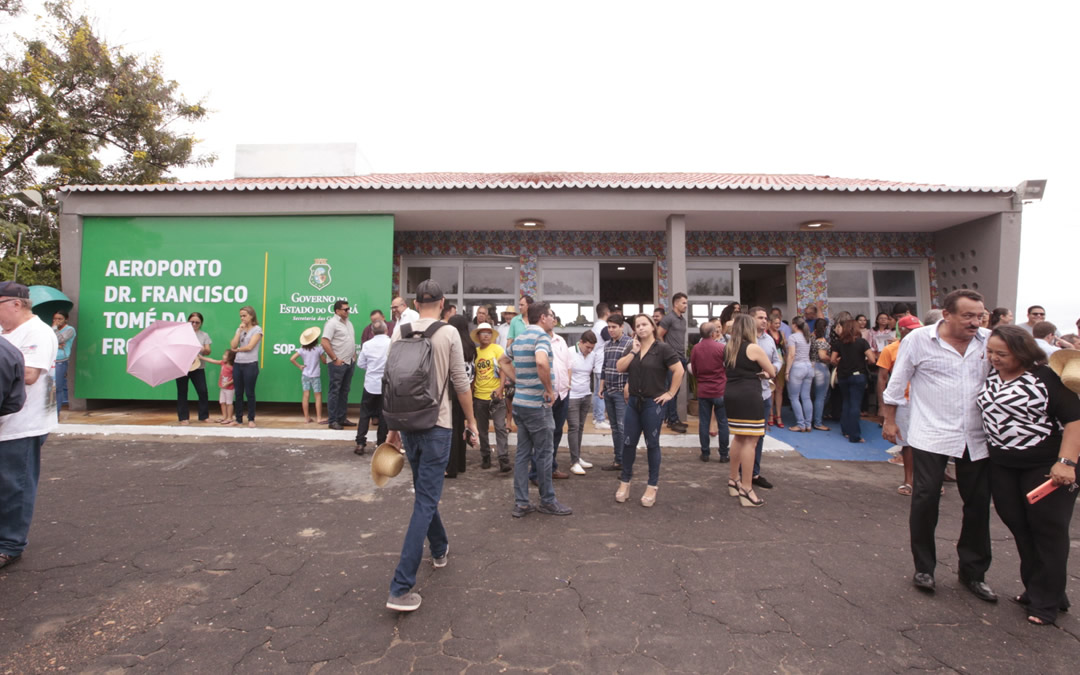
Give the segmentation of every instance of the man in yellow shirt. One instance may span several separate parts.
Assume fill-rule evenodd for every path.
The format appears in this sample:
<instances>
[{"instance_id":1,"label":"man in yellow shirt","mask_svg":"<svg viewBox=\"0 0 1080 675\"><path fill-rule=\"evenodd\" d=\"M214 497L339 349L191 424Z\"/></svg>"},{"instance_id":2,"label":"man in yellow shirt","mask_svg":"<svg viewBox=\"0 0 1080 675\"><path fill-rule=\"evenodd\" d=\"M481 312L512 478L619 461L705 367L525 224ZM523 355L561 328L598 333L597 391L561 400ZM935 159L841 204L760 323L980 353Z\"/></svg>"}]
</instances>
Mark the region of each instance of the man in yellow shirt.
<instances>
[{"instance_id":1,"label":"man in yellow shirt","mask_svg":"<svg viewBox=\"0 0 1080 675\"><path fill-rule=\"evenodd\" d=\"M491 468L491 451L489 437L489 420L494 422L496 434L496 449L500 472L509 472L512 468L508 456L508 435L506 423L506 405L503 389L498 370L498 360L505 352L494 340L494 331L491 325L485 322L480 324L471 334L473 341L479 344L474 362L475 370L473 385L473 405L479 431L482 460L482 469Z\"/></svg>"}]
</instances>

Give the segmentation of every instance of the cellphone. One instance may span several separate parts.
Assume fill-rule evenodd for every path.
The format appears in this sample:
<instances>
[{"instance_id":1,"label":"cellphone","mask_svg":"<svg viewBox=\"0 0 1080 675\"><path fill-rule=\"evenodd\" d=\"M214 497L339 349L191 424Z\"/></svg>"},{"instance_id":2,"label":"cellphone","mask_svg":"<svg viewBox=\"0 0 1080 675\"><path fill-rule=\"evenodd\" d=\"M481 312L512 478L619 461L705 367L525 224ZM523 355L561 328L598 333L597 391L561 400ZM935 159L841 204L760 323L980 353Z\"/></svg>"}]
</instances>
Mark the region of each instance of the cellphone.
<instances>
[{"instance_id":1,"label":"cellphone","mask_svg":"<svg viewBox=\"0 0 1080 675\"><path fill-rule=\"evenodd\" d=\"M478 436L470 429L466 429L466 440L467 444L471 447L475 447L478 443Z\"/></svg>"},{"instance_id":2,"label":"cellphone","mask_svg":"<svg viewBox=\"0 0 1080 675\"><path fill-rule=\"evenodd\" d=\"M1026 497L1029 504L1034 504L1056 490L1059 486L1053 484L1052 480L1048 480L1042 484L1028 493L1027 493Z\"/></svg>"}]
</instances>

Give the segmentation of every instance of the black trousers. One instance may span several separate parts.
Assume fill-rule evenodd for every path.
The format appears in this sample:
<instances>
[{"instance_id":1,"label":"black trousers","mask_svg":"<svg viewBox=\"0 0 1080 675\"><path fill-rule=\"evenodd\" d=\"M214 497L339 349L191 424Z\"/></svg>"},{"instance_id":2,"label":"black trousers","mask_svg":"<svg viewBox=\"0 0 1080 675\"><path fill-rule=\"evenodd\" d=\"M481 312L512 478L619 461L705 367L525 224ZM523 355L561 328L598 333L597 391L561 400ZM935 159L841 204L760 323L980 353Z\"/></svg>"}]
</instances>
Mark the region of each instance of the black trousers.
<instances>
[{"instance_id":1,"label":"black trousers","mask_svg":"<svg viewBox=\"0 0 1080 675\"><path fill-rule=\"evenodd\" d=\"M189 392L188 381L194 386L198 399L198 419L201 421L209 418L209 412L208 393L206 381L205 370L201 368L190 372L186 375L176 379L177 391L177 413L179 421L185 421L189 419L189 403L188 398Z\"/></svg>"},{"instance_id":2,"label":"black trousers","mask_svg":"<svg viewBox=\"0 0 1080 675\"><path fill-rule=\"evenodd\" d=\"M363 391L357 428L356 445L366 444L366 437L371 418L377 418L378 422L376 445L382 445L386 440L388 433L388 428L382 413L382 395L370 393L366 389Z\"/></svg>"},{"instance_id":3,"label":"black trousers","mask_svg":"<svg viewBox=\"0 0 1080 675\"><path fill-rule=\"evenodd\" d=\"M1067 565L1070 548L1069 528L1078 492L1062 486L1034 504L1027 504L1026 494L1046 481L1051 466L1023 469L1016 469L991 464L991 489L996 512L1014 536L1021 563L1020 573L1029 605L1029 614L1050 622L1055 621L1060 607L1068 607L1066 588L1068 576Z\"/></svg>"},{"instance_id":4,"label":"black trousers","mask_svg":"<svg viewBox=\"0 0 1080 675\"><path fill-rule=\"evenodd\" d=\"M991 562L991 546L989 520L990 512L990 459L972 461L966 448L963 457L955 459L957 484L963 504L962 526L957 548L960 577L968 581L983 581ZM935 538L944 473L950 456L912 448L913 468L913 490L909 520L911 547L916 572L934 574L937 560Z\"/></svg>"}]
</instances>

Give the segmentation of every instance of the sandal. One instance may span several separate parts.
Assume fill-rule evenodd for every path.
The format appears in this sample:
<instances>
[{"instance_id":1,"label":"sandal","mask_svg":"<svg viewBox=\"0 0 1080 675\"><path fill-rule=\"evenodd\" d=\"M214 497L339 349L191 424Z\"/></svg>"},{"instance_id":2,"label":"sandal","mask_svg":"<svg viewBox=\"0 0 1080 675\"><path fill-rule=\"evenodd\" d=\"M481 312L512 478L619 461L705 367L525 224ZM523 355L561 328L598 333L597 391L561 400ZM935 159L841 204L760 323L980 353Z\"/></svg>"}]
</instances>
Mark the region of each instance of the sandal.
<instances>
[{"instance_id":1,"label":"sandal","mask_svg":"<svg viewBox=\"0 0 1080 675\"><path fill-rule=\"evenodd\" d=\"M784 425L782 421L782 417L779 415L775 415L777 416L774 416L776 421L775 423L778 428L784 428Z\"/></svg>"},{"instance_id":2,"label":"sandal","mask_svg":"<svg viewBox=\"0 0 1080 675\"><path fill-rule=\"evenodd\" d=\"M774 426L775 418L775 416L771 415L769 415L767 422L768 426Z\"/></svg>"},{"instance_id":3,"label":"sandal","mask_svg":"<svg viewBox=\"0 0 1080 675\"><path fill-rule=\"evenodd\" d=\"M829 427L822 425L814 425L813 428L814 429L821 431L831 431L830 427Z\"/></svg>"},{"instance_id":4,"label":"sandal","mask_svg":"<svg viewBox=\"0 0 1080 675\"><path fill-rule=\"evenodd\" d=\"M1053 626L1055 625L1053 621L1049 621L1033 615L1027 615L1027 621L1032 624L1038 626Z\"/></svg>"},{"instance_id":5,"label":"sandal","mask_svg":"<svg viewBox=\"0 0 1080 675\"><path fill-rule=\"evenodd\" d=\"M737 497L739 496L738 483L734 480L729 478L727 484L729 496Z\"/></svg>"},{"instance_id":6,"label":"sandal","mask_svg":"<svg viewBox=\"0 0 1080 675\"><path fill-rule=\"evenodd\" d=\"M904 496L912 496L912 486L906 483L901 485L897 489L897 493Z\"/></svg>"},{"instance_id":7,"label":"sandal","mask_svg":"<svg viewBox=\"0 0 1080 675\"><path fill-rule=\"evenodd\" d=\"M750 494L753 488L749 491L744 488L740 485L738 494L741 506L746 507L760 507L764 505L764 500L756 497L751 497Z\"/></svg>"},{"instance_id":8,"label":"sandal","mask_svg":"<svg viewBox=\"0 0 1080 675\"><path fill-rule=\"evenodd\" d=\"M789 431L794 432L802 432L806 430L801 427L797 426L789 427Z\"/></svg>"}]
</instances>

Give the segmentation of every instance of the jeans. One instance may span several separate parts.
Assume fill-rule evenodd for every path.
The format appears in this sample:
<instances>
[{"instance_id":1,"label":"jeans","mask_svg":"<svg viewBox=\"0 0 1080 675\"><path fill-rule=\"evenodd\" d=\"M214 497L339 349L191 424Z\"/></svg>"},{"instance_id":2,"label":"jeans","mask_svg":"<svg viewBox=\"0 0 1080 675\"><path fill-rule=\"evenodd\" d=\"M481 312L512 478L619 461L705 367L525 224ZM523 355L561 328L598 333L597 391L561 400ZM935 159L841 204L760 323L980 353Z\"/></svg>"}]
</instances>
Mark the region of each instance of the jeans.
<instances>
[{"instance_id":1,"label":"jeans","mask_svg":"<svg viewBox=\"0 0 1080 675\"><path fill-rule=\"evenodd\" d=\"M376 445L382 445L386 440L388 433L388 428L382 413L382 395L370 393L365 389L362 396L360 414L357 425L356 445L366 444L366 436L369 429L371 417L377 418L378 422Z\"/></svg>"},{"instance_id":2,"label":"jeans","mask_svg":"<svg viewBox=\"0 0 1080 675\"><path fill-rule=\"evenodd\" d=\"M814 410L811 403L811 389L815 374L814 369L809 361L793 362L787 382L789 400L795 416L796 426L805 429L810 429Z\"/></svg>"},{"instance_id":3,"label":"jeans","mask_svg":"<svg viewBox=\"0 0 1080 675\"><path fill-rule=\"evenodd\" d=\"M838 377L837 383L842 399L841 428L843 432L848 438L849 442L855 443L861 441L860 414L861 404L866 385L866 375L862 373L857 373L849 377Z\"/></svg>"},{"instance_id":4,"label":"jeans","mask_svg":"<svg viewBox=\"0 0 1080 675\"><path fill-rule=\"evenodd\" d=\"M68 387L67 378L68 360L56 361L55 366L56 402L58 411L61 406L68 404Z\"/></svg>"},{"instance_id":5,"label":"jeans","mask_svg":"<svg viewBox=\"0 0 1080 675\"><path fill-rule=\"evenodd\" d=\"M481 458L491 458L489 431L489 424L492 420L495 426L496 440L496 449L498 457L508 457L508 432L506 422L505 407L506 403L504 398L484 400L473 398L473 404L474 412L479 432Z\"/></svg>"},{"instance_id":6,"label":"jeans","mask_svg":"<svg viewBox=\"0 0 1080 675\"><path fill-rule=\"evenodd\" d=\"M698 401L699 427L699 439L702 456L707 458L710 454L710 429L711 419L714 415L718 425L719 443L718 453L721 458L729 456L729 432L726 411L723 397L713 398L706 398L699 396Z\"/></svg>"},{"instance_id":7,"label":"jeans","mask_svg":"<svg viewBox=\"0 0 1080 675\"><path fill-rule=\"evenodd\" d=\"M755 452L755 459L754 464L753 477L759 476L761 472L760 468L763 449L764 435L758 437ZM763 400L764 419L768 420L772 412L772 396Z\"/></svg>"},{"instance_id":8,"label":"jeans","mask_svg":"<svg viewBox=\"0 0 1080 675\"><path fill-rule=\"evenodd\" d=\"M568 434L568 442L570 453L571 465L576 464L580 459L581 442L586 418L592 402L591 395L576 399L569 399L568 419L569 423Z\"/></svg>"},{"instance_id":9,"label":"jeans","mask_svg":"<svg viewBox=\"0 0 1080 675\"><path fill-rule=\"evenodd\" d=\"M591 397L594 423L595 424L605 421L607 411L606 400L598 395L594 393ZM600 384L602 380L602 375L593 373L593 391L598 392L600 388Z\"/></svg>"},{"instance_id":10,"label":"jeans","mask_svg":"<svg viewBox=\"0 0 1080 675\"><path fill-rule=\"evenodd\" d=\"M34 508L40 472L41 448L47 439L47 435L0 441L0 552L13 556L21 555L26 546Z\"/></svg>"},{"instance_id":11,"label":"jeans","mask_svg":"<svg viewBox=\"0 0 1080 675\"><path fill-rule=\"evenodd\" d=\"M680 422L678 407L678 402L679 392L677 391L674 396L670 399L666 405L666 420L668 424ZM668 369L666 377L666 382L669 392L673 376L672 372ZM685 380L685 372L688 361L680 357L680 361L684 370L684 382Z\"/></svg>"},{"instance_id":12,"label":"jeans","mask_svg":"<svg viewBox=\"0 0 1080 675\"><path fill-rule=\"evenodd\" d=\"M569 395L565 398L561 399L557 399L552 403L550 408L552 412L554 426L552 438L552 451L551 472L558 471L557 456L557 451L562 439L563 431L563 426L565 425L569 408ZM534 460L530 465L529 481L536 481L536 465Z\"/></svg>"},{"instance_id":13,"label":"jeans","mask_svg":"<svg viewBox=\"0 0 1080 675\"><path fill-rule=\"evenodd\" d=\"M820 362L813 362L813 426L823 426L824 411L829 388L830 378L831 374L827 365Z\"/></svg>"},{"instance_id":14,"label":"jeans","mask_svg":"<svg viewBox=\"0 0 1080 675\"><path fill-rule=\"evenodd\" d=\"M518 428L514 475L514 487L515 503L519 506L525 507L529 505L528 483L530 463L535 461L537 469L537 480L542 504L556 501L551 477L552 471L551 466L553 447L554 420L550 407L528 408L515 405L513 409L514 420Z\"/></svg>"},{"instance_id":15,"label":"jeans","mask_svg":"<svg viewBox=\"0 0 1080 675\"><path fill-rule=\"evenodd\" d=\"M343 424L346 420L346 415L351 384L355 368L355 362L349 362L339 366L328 364L329 378L328 409L329 423Z\"/></svg>"},{"instance_id":16,"label":"jeans","mask_svg":"<svg viewBox=\"0 0 1080 675\"><path fill-rule=\"evenodd\" d=\"M254 421L256 408L255 387L259 372L258 362L250 362L248 363L234 363L233 377L235 394L235 408L234 412L237 423L243 423L243 405L246 396L247 404L248 421Z\"/></svg>"},{"instance_id":17,"label":"jeans","mask_svg":"<svg viewBox=\"0 0 1080 675\"><path fill-rule=\"evenodd\" d=\"M177 391L177 413L179 421L185 421L189 419L188 384L189 380L194 387L198 398L198 419L201 421L209 418L209 405L205 371L201 368L190 372L186 375L176 379ZM59 391L58 393L58 406L59 404ZM59 378L59 368L57 372Z\"/></svg>"},{"instance_id":18,"label":"jeans","mask_svg":"<svg viewBox=\"0 0 1080 675\"><path fill-rule=\"evenodd\" d=\"M661 459L659 436L663 422L664 406L656 403L651 399L632 395L626 405L624 423L625 428L621 481L628 482L632 479L632 470L636 455L637 444L643 432L647 448L648 470L648 486L657 486Z\"/></svg>"},{"instance_id":19,"label":"jeans","mask_svg":"<svg viewBox=\"0 0 1080 675\"><path fill-rule=\"evenodd\" d=\"M403 445L413 475L414 505L412 514L405 536L400 559L390 585L390 594L395 597L405 594L415 585L417 572L423 555L424 539L428 540L433 557L439 557L446 552L448 545L447 534L438 512L438 505L443 487L445 470L449 459L451 434L450 428L434 427L423 432L402 432Z\"/></svg>"},{"instance_id":20,"label":"jeans","mask_svg":"<svg viewBox=\"0 0 1080 675\"><path fill-rule=\"evenodd\" d=\"M612 439L614 451L614 464L621 465L623 454L625 413L626 403L621 391L605 390L605 403L608 421L611 426Z\"/></svg>"}]
</instances>

